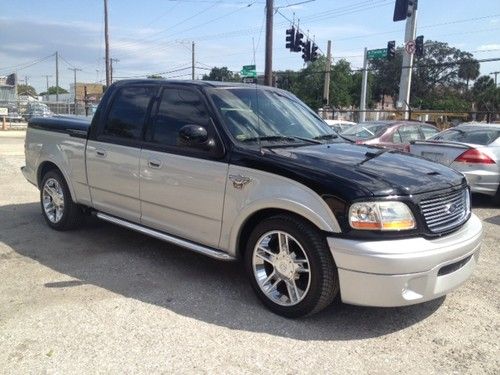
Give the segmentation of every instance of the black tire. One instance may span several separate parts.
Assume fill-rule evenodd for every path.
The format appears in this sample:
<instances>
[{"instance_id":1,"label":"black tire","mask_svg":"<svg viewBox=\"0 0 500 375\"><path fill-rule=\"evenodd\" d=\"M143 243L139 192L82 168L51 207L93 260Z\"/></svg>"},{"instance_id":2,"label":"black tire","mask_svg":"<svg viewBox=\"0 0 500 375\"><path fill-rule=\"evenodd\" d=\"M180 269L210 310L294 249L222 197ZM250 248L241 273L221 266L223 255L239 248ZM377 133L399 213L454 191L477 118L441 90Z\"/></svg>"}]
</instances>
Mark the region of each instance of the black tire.
<instances>
[{"instance_id":1,"label":"black tire","mask_svg":"<svg viewBox=\"0 0 500 375\"><path fill-rule=\"evenodd\" d=\"M324 235L318 229L308 222L292 215L280 214L263 220L253 230L246 245L244 257L245 267L253 289L263 304L275 313L290 318L295 318L313 314L330 305L339 293L339 285L337 269ZM288 233L303 248L297 251L304 251L308 262L310 281L308 289L302 296L303 300L293 305L285 306L275 302L263 292L255 275L253 259L257 242L273 230ZM274 265L269 267L277 270ZM275 288L278 292L279 283ZM268 276L272 271L266 271ZM290 294L289 290L286 294Z\"/></svg>"},{"instance_id":2,"label":"black tire","mask_svg":"<svg viewBox=\"0 0 500 375\"><path fill-rule=\"evenodd\" d=\"M60 171L54 169L47 172L42 178L42 182L40 188L40 198L42 213L48 225L53 229L61 231L74 229L80 225L83 219L83 213L81 209L77 204L73 202L68 186ZM44 203L43 192L47 182L50 179L56 180L62 190L64 206L60 219L55 222L50 219L44 207Z\"/></svg>"},{"instance_id":3,"label":"black tire","mask_svg":"<svg viewBox=\"0 0 500 375\"><path fill-rule=\"evenodd\" d=\"M493 203L498 206L500 206L500 186L499 186L495 195L492 199L493 199Z\"/></svg>"}]
</instances>

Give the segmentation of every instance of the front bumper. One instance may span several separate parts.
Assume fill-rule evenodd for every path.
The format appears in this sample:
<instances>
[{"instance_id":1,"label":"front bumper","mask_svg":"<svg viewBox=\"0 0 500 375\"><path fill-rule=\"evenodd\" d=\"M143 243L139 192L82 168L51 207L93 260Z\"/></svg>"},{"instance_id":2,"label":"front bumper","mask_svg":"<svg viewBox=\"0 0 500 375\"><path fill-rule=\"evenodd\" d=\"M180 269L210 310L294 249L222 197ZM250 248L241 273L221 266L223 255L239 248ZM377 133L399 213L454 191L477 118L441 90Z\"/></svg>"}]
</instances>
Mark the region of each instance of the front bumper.
<instances>
[{"instance_id":1,"label":"front bumper","mask_svg":"<svg viewBox=\"0 0 500 375\"><path fill-rule=\"evenodd\" d=\"M338 269L341 297L343 302L351 304L386 307L410 305L435 299L455 289L470 277L477 262L482 238L482 223L473 213L461 229L449 235L435 239L416 238L376 241L351 240L333 237L328 237L328 243Z\"/></svg>"}]
</instances>

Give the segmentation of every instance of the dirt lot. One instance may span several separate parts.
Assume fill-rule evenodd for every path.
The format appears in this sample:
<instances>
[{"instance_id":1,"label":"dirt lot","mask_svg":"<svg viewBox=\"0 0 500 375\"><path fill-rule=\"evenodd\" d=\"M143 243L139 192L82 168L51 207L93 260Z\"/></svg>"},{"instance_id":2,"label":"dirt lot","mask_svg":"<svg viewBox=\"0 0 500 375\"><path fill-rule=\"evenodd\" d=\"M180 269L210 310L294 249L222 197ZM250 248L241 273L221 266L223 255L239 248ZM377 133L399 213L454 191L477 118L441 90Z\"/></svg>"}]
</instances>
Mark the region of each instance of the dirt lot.
<instances>
[{"instance_id":1,"label":"dirt lot","mask_svg":"<svg viewBox=\"0 0 500 375\"><path fill-rule=\"evenodd\" d=\"M228 373L478 373L498 374L500 370L499 331L499 277L500 209L492 207L488 199L474 197L474 212L484 220L486 235L478 267L473 277L462 287L447 297L425 304L404 308L380 309L341 305L304 320L287 320L272 314L262 307L251 290L238 264L221 263L121 228L94 220L77 231L62 233L49 230L41 216L37 190L25 181L19 170L23 163L23 132L0 132L0 373L133 373L137 372Z\"/></svg>"}]
</instances>

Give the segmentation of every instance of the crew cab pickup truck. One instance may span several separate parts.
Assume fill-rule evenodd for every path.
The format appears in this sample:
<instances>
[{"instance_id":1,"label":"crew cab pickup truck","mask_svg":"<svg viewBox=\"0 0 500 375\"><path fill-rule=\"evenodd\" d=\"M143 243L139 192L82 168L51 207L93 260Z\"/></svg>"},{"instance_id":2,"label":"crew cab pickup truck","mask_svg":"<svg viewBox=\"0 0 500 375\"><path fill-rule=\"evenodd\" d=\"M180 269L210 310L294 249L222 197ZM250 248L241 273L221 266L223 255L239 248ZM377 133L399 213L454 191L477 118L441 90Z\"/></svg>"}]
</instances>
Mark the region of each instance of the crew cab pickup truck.
<instances>
[{"instance_id":1,"label":"crew cab pickup truck","mask_svg":"<svg viewBox=\"0 0 500 375\"><path fill-rule=\"evenodd\" d=\"M117 82L108 88L91 122L75 118L56 117L30 119L25 142L26 166L21 169L27 180L39 188L42 212L48 225L57 230L76 228L85 213L93 213L99 218L221 260L242 260L252 286L260 300L274 312L290 318L315 313L328 305L337 297L349 304L390 307L420 303L446 294L460 285L471 275L478 259L482 236L482 223L471 211L469 187L463 175L447 167L422 158L372 146L353 144L338 135L294 95L279 89L244 84L186 81L130 80Z\"/></svg>"}]
</instances>

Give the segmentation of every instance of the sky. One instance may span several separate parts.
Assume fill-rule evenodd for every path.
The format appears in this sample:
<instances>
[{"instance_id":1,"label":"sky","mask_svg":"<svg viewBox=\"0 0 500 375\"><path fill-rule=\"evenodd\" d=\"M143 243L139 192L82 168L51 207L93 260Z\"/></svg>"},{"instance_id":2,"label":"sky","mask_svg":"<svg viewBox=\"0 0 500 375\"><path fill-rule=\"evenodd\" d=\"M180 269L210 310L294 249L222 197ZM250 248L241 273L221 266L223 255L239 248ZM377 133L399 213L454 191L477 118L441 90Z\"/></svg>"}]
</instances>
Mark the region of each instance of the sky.
<instances>
[{"instance_id":1,"label":"sky","mask_svg":"<svg viewBox=\"0 0 500 375\"><path fill-rule=\"evenodd\" d=\"M239 71L242 66L255 63L259 72L264 71L265 23L265 0L108 0L110 45L111 57L118 60L114 65L114 78L144 77L149 74L159 73L168 78L191 79L191 44L195 42L196 77L200 78L214 66L227 66L230 70ZM20 81L26 80L40 92L45 90L48 74L49 86L55 85L55 50L61 56L59 66L61 87L68 89L73 79L71 68L79 68L77 82L101 82L105 81L104 50L104 23L103 0L2 0L2 11L0 15L0 76L17 71ZM332 40L332 53L334 61L343 58L351 62L353 68L361 68L363 61L363 49L385 48L388 40L395 40L398 46L403 45L405 22L392 22L394 0L275 0L273 63L273 70L302 69L303 63L300 53L291 53L285 47L285 32L293 20L300 22L300 28L316 41L321 51L326 51L327 40ZM462 50L472 52L477 59L500 58L500 0L420 0L418 6L417 35L424 35L425 39L443 41ZM481 74L500 70L500 61L481 63Z\"/></svg>"}]
</instances>

